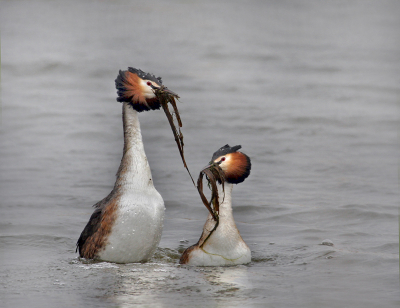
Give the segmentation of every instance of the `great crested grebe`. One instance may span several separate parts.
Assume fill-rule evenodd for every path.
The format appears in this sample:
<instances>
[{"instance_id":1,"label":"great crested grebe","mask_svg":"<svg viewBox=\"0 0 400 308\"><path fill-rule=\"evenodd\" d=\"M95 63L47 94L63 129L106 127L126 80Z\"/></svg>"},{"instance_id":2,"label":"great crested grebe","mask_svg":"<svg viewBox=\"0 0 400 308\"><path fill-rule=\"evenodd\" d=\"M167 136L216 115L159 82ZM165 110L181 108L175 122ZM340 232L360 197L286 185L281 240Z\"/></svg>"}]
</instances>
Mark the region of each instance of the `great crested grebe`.
<instances>
[{"instance_id":1,"label":"great crested grebe","mask_svg":"<svg viewBox=\"0 0 400 308\"><path fill-rule=\"evenodd\" d=\"M221 183L217 184L218 189L219 211L219 222L217 227L214 231L217 222L210 213L203 228L202 234L198 242L185 250L180 259L180 264L185 264L199 266L223 266L243 264L251 262L251 252L249 248L243 240L236 226L232 212L231 195L233 184L237 184L242 182L250 175L251 163L250 159L246 154L236 151L242 147L240 145L232 147L225 145L213 154L210 165L202 170L211 167L214 165L219 166L223 171L225 178L224 187Z\"/></svg>"},{"instance_id":2,"label":"great crested grebe","mask_svg":"<svg viewBox=\"0 0 400 308\"><path fill-rule=\"evenodd\" d=\"M126 71L120 71L115 81L118 96L117 101L123 103L122 116L123 120L124 140L123 156L116 177L114 188L108 196L94 205L95 209L77 242L80 257L120 263L125 263L146 261L152 256L158 245L161 237L165 208L163 199L154 186L148 161L144 150L138 116L138 112L159 109L161 104L153 91L162 87L161 78L134 68L130 68ZM163 86L163 91L178 98L178 96L174 93Z\"/></svg>"}]
</instances>

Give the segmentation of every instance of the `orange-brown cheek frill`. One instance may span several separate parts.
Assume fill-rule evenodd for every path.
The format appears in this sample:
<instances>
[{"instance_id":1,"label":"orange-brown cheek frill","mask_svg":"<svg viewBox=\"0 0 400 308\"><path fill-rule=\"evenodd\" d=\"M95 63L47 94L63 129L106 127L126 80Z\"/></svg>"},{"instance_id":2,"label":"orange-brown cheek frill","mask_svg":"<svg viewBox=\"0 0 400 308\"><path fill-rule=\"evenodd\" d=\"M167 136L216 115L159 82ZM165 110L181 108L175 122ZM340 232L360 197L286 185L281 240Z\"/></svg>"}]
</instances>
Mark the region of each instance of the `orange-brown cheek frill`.
<instances>
[{"instance_id":1,"label":"orange-brown cheek frill","mask_svg":"<svg viewBox=\"0 0 400 308\"><path fill-rule=\"evenodd\" d=\"M117 90L117 102L126 102L130 103L135 110L139 112L151 110L160 109L161 105L156 97L148 99L147 100L143 94L142 86L140 82L141 80L136 73L133 73L129 71L120 71L115 81L115 83Z\"/></svg>"},{"instance_id":2,"label":"orange-brown cheek frill","mask_svg":"<svg viewBox=\"0 0 400 308\"><path fill-rule=\"evenodd\" d=\"M251 168L251 162L249 157L243 153L239 152L235 152L230 154L229 155L229 159L224 163L226 164L223 168L227 182L237 184L242 182L249 176Z\"/></svg>"}]
</instances>

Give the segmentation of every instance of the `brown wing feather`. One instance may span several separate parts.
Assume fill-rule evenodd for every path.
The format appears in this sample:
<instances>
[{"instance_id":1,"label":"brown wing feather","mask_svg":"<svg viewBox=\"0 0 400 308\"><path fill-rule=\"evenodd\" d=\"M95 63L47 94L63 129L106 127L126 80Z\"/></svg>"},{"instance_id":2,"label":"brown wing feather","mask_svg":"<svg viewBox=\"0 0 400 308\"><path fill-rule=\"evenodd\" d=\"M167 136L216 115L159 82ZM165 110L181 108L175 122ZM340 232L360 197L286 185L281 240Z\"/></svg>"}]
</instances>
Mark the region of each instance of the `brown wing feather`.
<instances>
[{"instance_id":1,"label":"brown wing feather","mask_svg":"<svg viewBox=\"0 0 400 308\"><path fill-rule=\"evenodd\" d=\"M95 204L96 209L91 216L87 224L81 234L77 242L77 249L79 252L80 257L91 259L96 258L98 253L104 246L106 244L107 238L110 233L116 217L117 204L119 197L116 193L112 192L101 201Z\"/></svg>"}]
</instances>

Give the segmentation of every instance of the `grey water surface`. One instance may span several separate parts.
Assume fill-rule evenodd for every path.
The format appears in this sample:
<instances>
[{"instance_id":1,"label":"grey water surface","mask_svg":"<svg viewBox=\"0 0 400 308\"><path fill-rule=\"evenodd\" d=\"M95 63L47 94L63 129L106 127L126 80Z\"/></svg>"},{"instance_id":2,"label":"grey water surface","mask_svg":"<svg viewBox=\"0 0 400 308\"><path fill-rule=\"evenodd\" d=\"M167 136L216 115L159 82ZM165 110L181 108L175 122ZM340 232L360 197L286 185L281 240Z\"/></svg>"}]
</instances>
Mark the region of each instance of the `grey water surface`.
<instances>
[{"instance_id":1,"label":"grey water surface","mask_svg":"<svg viewBox=\"0 0 400 308\"><path fill-rule=\"evenodd\" d=\"M398 188L400 77L400 1L371 1L155 1L88 1L3 1L0 5L1 42L0 213L0 307L399 307L399 195ZM122 151L121 103L116 102L114 82L119 70L134 66L163 77L164 84L180 95L179 109L182 117L186 159L194 178L220 146L241 144L243 151L251 157L253 166L250 177L233 190L234 216L243 238L252 250L253 259L249 266L194 268L177 265L180 253L198 240L207 212L182 165L168 122L162 111L140 114L144 143L156 186L166 202L166 218L160 247L151 261L143 264L118 264L80 260L75 252L75 244L92 211L92 205L107 195L113 186Z\"/></svg>"}]
</instances>

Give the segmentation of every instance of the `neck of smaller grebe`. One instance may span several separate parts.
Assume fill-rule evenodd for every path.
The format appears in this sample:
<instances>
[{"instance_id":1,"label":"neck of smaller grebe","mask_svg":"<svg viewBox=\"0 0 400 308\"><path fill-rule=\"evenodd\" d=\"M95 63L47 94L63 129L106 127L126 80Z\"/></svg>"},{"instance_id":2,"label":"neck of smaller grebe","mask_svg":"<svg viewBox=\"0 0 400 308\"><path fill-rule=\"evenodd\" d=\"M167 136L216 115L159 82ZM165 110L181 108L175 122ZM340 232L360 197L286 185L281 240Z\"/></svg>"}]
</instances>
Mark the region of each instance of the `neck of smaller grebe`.
<instances>
[{"instance_id":1,"label":"neck of smaller grebe","mask_svg":"<svg viewBox=\"0 0 400 308\"><path fill-rule=\"evenodd\" d=\"M236 240L240 236L235 223L232 210L231 196L233 185L229 183L225 183L223 192L222 185L217 184L218 189L219 201L219 223L217 228L210 238L208 239L210 235L211 230L215 230L214 229L216 222L211 214L209 214L206 222L203 228L203 232L201 237L198 243L200 247L206 247L214 246L218 247L223 243L227 243L232 241L232 239ZM202 246L205 244L207 246Z\"/></svg>"},{"instance_id":2,"label":"neck of smaller grebe","mask_svg":"<svg viewBox=\"0 0 400 308\"><path fill-rule=\"evenodd\" d=\"M150 169L144 149L138 116L138 112L131 107L128 103L124 102L122 115L123 119L124 139L124 144L123 155L120 166L118 171L115 186L115 190L124 187L128 187L131 189L143 189L152 184L152 178Z\"/></svg>"},{"instance_id":3,"label":"neck of smaller grebe","mask_svg":"<svg viewBox=\"0 0 400 308\"><path fill-rule=\"evenodd\" d=\"M228 183L224 183L224 189L223 191L222 185L217 184L218 189L219 203L219 215L220 219L222 219L233 220L232 207L232 194L233 184Z\"/></svg>"}]
</instances>

